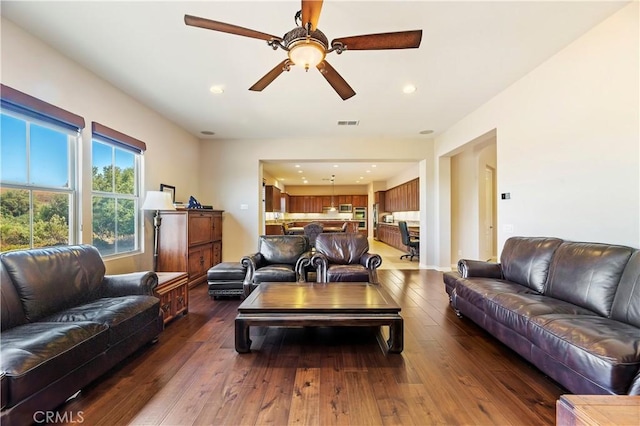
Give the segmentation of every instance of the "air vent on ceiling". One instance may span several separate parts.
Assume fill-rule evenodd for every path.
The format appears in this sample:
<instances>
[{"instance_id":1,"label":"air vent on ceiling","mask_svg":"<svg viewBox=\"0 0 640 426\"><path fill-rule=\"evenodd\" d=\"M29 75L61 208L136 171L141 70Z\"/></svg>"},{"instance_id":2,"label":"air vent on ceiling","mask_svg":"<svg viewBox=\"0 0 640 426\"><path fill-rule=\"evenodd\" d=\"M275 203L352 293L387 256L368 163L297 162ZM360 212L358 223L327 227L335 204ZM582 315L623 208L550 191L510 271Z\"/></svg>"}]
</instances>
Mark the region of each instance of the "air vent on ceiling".
<instances>
[{"instance_id":1,"label":"air vent on ceiling","mask_svg":"<svg viewBox=\"0 0 640 426\"><path fill-rule=\"evenodd\" d=\"M357 120L340 120L337 122L338 126L357 126L359 125L359 121Z\"/></svg>"}]
</instances>

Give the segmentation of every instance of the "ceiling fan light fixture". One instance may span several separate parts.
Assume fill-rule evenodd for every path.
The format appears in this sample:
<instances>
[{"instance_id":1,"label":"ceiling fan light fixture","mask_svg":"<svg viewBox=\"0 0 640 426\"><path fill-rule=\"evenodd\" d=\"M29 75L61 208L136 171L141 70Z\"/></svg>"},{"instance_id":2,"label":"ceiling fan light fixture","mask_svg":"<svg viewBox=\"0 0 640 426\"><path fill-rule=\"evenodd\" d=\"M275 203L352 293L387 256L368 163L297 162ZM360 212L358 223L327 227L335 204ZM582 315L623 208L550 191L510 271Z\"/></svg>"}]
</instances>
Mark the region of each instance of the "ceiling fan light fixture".
<instances>
[{"instance_id":1,"label":"ceiling fan light fixture","mask_svg":"<svg viewBox=\"0 0 640 426\"><path fill-rule=\"evenodd\" d=\"M288 55L290 60L296 65L302 67L307 71L310 68L314 68L325 59L325 48L313 39L305 39L307 40L302 40L290 45Z\"/></svg>"}]
</instances>

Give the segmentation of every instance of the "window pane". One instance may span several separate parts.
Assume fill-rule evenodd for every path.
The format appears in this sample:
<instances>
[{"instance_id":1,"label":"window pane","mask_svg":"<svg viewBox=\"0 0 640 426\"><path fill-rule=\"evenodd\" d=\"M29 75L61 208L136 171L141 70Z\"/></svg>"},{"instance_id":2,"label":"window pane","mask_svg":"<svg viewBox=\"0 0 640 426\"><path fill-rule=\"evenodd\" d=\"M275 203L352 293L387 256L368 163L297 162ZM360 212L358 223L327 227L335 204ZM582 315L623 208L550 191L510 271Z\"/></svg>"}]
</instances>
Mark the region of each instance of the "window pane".
<instances>
[{"instance_id":1,"label":"window pane","mask_svg":"<svg viewBox=\"0 0 640 426\"><path fill-rule=\"evenodd\" d=\"M102 255L115 254L116 222L115 199L103 197L93 196L93 233L92 244L97 247Z\"/></svg>"},{"instance_id":2,"label":"window pane","mask_svg":"<svg viewBox=\"0 0 640 426\"><path fill-rule=\"evenodd\" d=\"M5 251L15 249L30 248L30 229L29 190L0 188L0 251Z\"/></svg>"},{"instance_id":3,"label":"window pane","mask_svg":"<svg viewBox=\"0 0 640 426\"><path fill-rule=\"evenodd\" d=\"M33 247L40 247L60 245L69 245L69 213L70 197L68 194L40 191L33 191L34 216L33 223Z\"/></svg>"},{"instance_id":4,"label":"window pane","mask_svg":"<svg viewBox=\"0 0 640 426\"><path fill-rule=\"evenodd\" d=\"M0 124L1 128L0 139L0 156L1 160L0 167L0 177L3 182L26 183L27 179L26 122L4 114L2 114Z\"/></svg>"},{"instance_id":5,"label":"window pane","mask_svg":"<svg viewBox=\"0 0 640 426\"><path fill-rule=\"evenodd\" d=\"M136 221L135 208L135 200L119 199L117 205L117 215L118 219L117 226L117 252L120 253L128 251L132 251L136 249L135 238L135 225Z\"/></svg>"},{"instance_id":6,"label":"window pane","mask_svg":"<svg viewBox=\"0 0 640 426\"><path fill-rule=\"evenodd\" d=\"M45 185L51 187L62 187L66 188L70 187L69 178L69 148L66 134L52 129L36 125L32 123L30 127L30 183L37 185Z\"/></svg>"},{"instance_id":7,"label":"window pane","mask_svg":"<svg viewBox=\"0 0 640 426\"><path fill-rule=\"evenodd\" d=\"M92 143L92 177L93 183L92 187L94 191L113 192L113 179L112 154L113 150L112 147L94 140Z\"/></svg>"},{"instance_id":8,"label":"window pane","mask_svg":"<svg viewBox=\"0 0 640 426\"><path fill-rule=\"evenodd\" d=\"M115 152L115 170L116 192L122 194L129 194L134 195L135 181L135 157L133 153L124 150L116 149Z\"/></svg>"}]
</instances>

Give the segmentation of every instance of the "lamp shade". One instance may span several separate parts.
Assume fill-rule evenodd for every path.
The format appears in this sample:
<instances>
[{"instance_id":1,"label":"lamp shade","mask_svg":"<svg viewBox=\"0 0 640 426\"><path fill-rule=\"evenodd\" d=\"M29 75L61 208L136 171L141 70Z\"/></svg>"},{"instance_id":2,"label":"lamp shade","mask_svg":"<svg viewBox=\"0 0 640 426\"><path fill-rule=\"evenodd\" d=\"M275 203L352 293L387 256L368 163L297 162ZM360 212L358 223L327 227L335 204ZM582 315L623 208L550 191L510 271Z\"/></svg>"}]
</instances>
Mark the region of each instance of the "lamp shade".
<instances>
[{"instance_id":1,"label":"lamp shade","mask_svg":"<svg viewBox=\"0 0 640 426\"><path fill-rule=\"evenodd\" d=\"M172 202L171 194L169 192L153 191L147 191L145 200L142 207L142 210L176 210Z\"/></svg>"},{"instance_id":2,"label":"lamp shade","mask_svg":"<svg viewBox=\"0 0 640 426\"><path fill-rule=\"evenodd\" d=\"M290 59L295 65L303 67L307 70L311 67L315 67L325 58L325 51L323 46L311 39L298 42L293 44L290 48L288 55Z\"/></svg>"}]
</instances>

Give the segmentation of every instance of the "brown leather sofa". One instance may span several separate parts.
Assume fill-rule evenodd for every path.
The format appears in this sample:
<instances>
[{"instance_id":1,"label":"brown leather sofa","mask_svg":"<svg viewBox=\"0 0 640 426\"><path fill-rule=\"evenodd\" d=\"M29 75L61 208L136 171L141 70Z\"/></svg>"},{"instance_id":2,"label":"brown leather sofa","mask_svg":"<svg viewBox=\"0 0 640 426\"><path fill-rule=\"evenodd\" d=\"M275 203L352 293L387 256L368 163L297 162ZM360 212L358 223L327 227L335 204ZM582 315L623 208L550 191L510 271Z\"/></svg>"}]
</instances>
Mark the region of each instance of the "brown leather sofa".
<instances>
[{"instance_id":1,"label":"brown leather sofa","mask_svg":"<svg viewBox=\"0 0 640 426\"><path fill-rule=\"evenodd\" d=\"M88 245L78 245L13 251L0 254L0 284L1 322L0 346L1 420L3 424L14 425L42 422L44 413L55 408L78 391L147 343L155 340L164 327L158 298L152 295L158 281L156 273L148 272L106 276L104 264L96 248Z\"/></svg>"},{"instance_id":2,"label":"brown leather sofa","mask_svg":"<svg viewBox=\"0 0 640 426\"><path fill-rule=\"evenodd\" d=\"M264 235L259 237L258 251L241 259L242 266L246 268L246 274L244 282L244 295L248 296L253 289L262 282L296 282L305 280L305 268L310 264L311 250L307 237L300 235Z\"/></svg>"},{"instance_id":3,"label":"brown leather sofa","mask_svg":"<svg viewBox=\"0 0 640 426\"><path fill-rule=\"evenodd\" d=\"M444 273L444 283L452 305L459 315L468 317L570 391L577 394L640 394L640 253L637 249L616 245L564 241L557 238L536 238L516 237L506 240L499 264L460 259L457 272Z\"/></svg>"},{"instance_id":4,"label":"brown leather sofa","mask_svg":"<svg viewBox=\"0 0 640 426\"><path fill-rule=\"evenodd\" d=\"M378 283L377 268L383 263L380 255L369 253L369 246L367 238L363 234L353 233L322 233L317 236L315 247L316 251L311 260L312 265L316 268L317 282L363 282Z\"/></svg>"}]
</instances>

